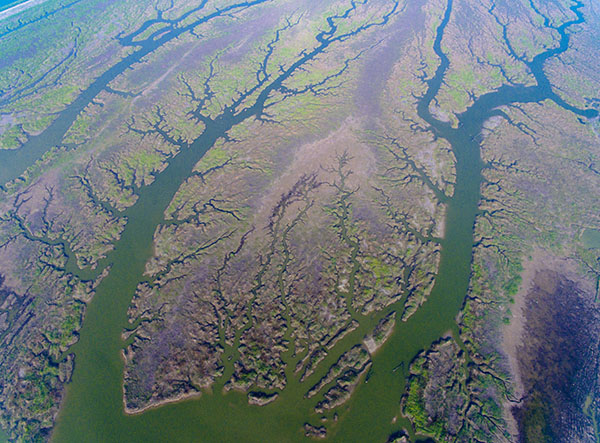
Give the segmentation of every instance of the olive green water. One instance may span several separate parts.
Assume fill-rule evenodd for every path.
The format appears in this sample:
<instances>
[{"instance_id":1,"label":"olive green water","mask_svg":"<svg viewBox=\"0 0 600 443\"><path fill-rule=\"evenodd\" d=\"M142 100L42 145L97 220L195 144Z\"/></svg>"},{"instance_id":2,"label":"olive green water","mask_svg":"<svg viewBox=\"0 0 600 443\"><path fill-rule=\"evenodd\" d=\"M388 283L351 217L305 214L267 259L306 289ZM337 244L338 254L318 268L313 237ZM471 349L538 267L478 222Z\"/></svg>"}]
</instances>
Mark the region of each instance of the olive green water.
<instances>
[{"instance_id":1,"label":"olive green water","mask_svg":"<svg viewBox=\"0 0 600 443\"><path fill-rule=\"evenodd\" d=\"M214 122L202 136L170 161L169 165L152 184L140 190L138 202L126 211L128 223L110 258L111 271L99 286L95 297L88 307L79 342L71 349L76 355L76 366L53 436L56 442L130 441L296 441L304 439L302 426L306 421L319 426L318 417L311 412L319 398L304 399L304 394L338 357L374 326L375 319L342 340L320 366L320 370L302 384L292 377L277 401L264 407L248 406L246 395L236 392L222 393L222 386L231 368L226 365L226 375L217 382L211 391L196 398L166 405L132 416L124 415L122 400L123 363L120 356L123 345L120 334L127 323L127 310L137 285L141 281L145 264L152 253L152 238L157 225L161 223L164 210L197 161L232 126L257 113L255 109L243 114L225 114ZM449 0L444 17L438 28L434 48L441 62L418 106L419 114L439 136L450 141L456 158L456 182L454 195L447 201L446 231L436 283L428 301L405 323L398 323L392 336L373 358L372 374L367 383L361 383L348 403L340 409L337 424L328 423L329 437L337 441L382 441L403 425L401 421L392 426L391 420L398 412L408 364L414 356L448 331L456 332L455 319L468 288L473 244L473 228L477 215L483 167L477 137L485 120L494 114L497 106L517 102L537 102L549 98L558 102L542 70L545 60L566 50L568 46L567 27L583 21L577 2L572 8L578 19L560 26L561 46L535 58L530 67L539 84L535 87L507 86L481 97L466 112L459 116L460 124L457 129L432 117L428 107L441 85L450 62L441 49L441 40L452 11L452 0ZM256 106L262 106L275 85L259 97ZM593 112L570 109L590 118Z\"/></svg>"},{"instance_id":2,"label":"olive green water","mask_svg":"<svg viewBox=\"0 0 600 443\"><path fill-rule=\"evenodd\" d=\"M600 248L600 231L595 229L586 229L583 233L581 237L582 242L583 242L585 247L589 249L596 249Z\"/></svg>"}]
</instances>

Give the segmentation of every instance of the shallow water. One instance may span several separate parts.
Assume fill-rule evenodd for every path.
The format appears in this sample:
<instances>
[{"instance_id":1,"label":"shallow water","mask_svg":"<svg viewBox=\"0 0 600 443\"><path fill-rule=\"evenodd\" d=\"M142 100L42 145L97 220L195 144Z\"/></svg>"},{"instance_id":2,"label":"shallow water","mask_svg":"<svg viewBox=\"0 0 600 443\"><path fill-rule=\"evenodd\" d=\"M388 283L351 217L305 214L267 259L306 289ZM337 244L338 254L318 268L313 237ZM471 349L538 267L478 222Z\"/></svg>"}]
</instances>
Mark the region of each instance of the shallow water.
<instances>
[{"instance_id":1,"label":"shallow water","mask_svg":"<svg viewBox=\"0 0 600 443\"><path fill-rule=\"evenodd\" d=\"M583 233L581 237L582 242L583 242L585 247L589 249L595 249L600 248L600 230L592 229L586 229Z\"/></svg>"}]
</instances>

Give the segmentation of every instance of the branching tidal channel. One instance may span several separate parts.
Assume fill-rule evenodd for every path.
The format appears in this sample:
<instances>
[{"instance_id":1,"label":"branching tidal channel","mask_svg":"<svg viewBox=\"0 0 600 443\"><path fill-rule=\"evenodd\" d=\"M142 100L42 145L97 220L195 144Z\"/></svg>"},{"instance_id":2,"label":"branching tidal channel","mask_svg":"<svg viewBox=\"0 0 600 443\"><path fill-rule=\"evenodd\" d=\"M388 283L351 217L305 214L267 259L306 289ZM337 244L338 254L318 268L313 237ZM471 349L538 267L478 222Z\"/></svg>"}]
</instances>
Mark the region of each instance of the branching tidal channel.
<instances>
[{"instance_id":1,"label":"branching tidal channel","mask_svg":"<svg viewBox=\"0 0 600 443\"><path fill-rule=\"evenodd\" d=\"M110 265L109 274L101 281L93 300L88 306L79 341L70 351L75 354L75 369L53 436L56 441L152 441L235 440L252 434L260 441L303 440L303 423L319 421L313 409L318 399L304 397L308 386L325 374L323 366L303 383L291 380L275 402L263 407L249 406L245 395L238 392L221 392L226 376L231 374L231 363L224 362L224 375L208 394L130 415L123 413L123 362L120 355L124 344L120 334L127 325L127 309L139 283L144 282L145 265L153 252L153 237L157 227L164 222L164 212L180 186L193 172L194 166L219 139L227 138L228 130L248 119L268 119L267 110L275 92L281 101L297 93L285 86L286 80L307 65L331 46L372 28L384 26L400 9L398 2L390 2L386 14L345 32L340 25L357 6L354 1L349 8L327 19L326 29L317 34L315 48L303 52L286 68L275 74L257 73L255 84L244 91L216 117L203 116L200 103L196 118L206 129L191 143L172 140L180 149L150 185L139 189L137 202L121 214L127 218L127 225L113 251L99 265L99 271ZM459 117L457 127L434 118L429 109L441 87L451 62L440 46L452 12L452 0L448 0L443 19L437 29L434 47L440 63L433 77L427 80L427 91L418 102L418 113L436 135L450 142L456 161L456 178L453 196L447 199L446 232L441 244L441 259L434 287L428 299L407 322L397 322L391 337L373 358L368 383L359 384L338 422L330 429L329 438L339 441L382 441L407 424L400 420L392 425L404 388L407 368L414 356L449 331L457 336L456 318L468 290L473 248L473 232L481 196L482 172L486 165L481 158L478 137L486 120L501 113L499 107L516 103L529 103L550 100L565 109L587 118L597 117L596 111L578 109L566 103L554 91L543 70L545 61L568 50L570 27L584 21L581 2L575 1L571 9L576 18L556 28L560 37L559 45L537 55L527 64L537 83L533 86L507 85L480 97ZM121 44L135 48L133 52L98 78L40 135L30 139L20 151L2 154L1 163L12 167L0 172L3 183L19 175L31 162L31 156L39 156L49 147L60 144L64 135L86 105L118 75L158 47L204 21L264 1L257 0L238 4L205 16L184 27L177 27L175 22L156 19L141 27L139 32L121 38ZM369 325L361 324L361 328L337 343L327 358L330 363L361 339ZM165 26L144 41L135 38L153 25ZM93 278L89 271L79 272L70 258L69 270L85 279ZM381 314L380 318L402 307L394 305ZM234 348L225 350L224 358L235 353ZM262 66L266 67L271 54L267 52Z\"/></svg>"}]
</instances>

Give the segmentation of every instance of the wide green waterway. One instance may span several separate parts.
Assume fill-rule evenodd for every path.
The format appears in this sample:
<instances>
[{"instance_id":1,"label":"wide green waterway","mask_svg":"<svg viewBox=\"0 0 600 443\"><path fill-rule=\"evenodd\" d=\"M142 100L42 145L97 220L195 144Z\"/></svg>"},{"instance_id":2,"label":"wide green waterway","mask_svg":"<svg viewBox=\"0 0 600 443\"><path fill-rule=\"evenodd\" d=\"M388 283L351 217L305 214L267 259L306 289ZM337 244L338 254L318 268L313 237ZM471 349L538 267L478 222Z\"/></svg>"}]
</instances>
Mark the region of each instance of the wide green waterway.
<instances>
[{"instance_id":1,"label":"wide green waterway","mask_svg":"<svg viewBox=\"0 0 600 443\"><path fill-rule=\"evenodd\" d=\"M304 399L304 394L341 352L350 348L373 324L361 325L361 329L340 342L318 371L304 383L292 379L275 402L263 407L249 406L245 395L237 392L222 393L225 376L208 392L199 397L161 406L136 415L124 415L122 399L123 370L121 333L127 324L127 310L138 283L142 281L145 264L152 253L153 236L156 228L163 220L164 211L182 182L189 176L194 165L228 129L259 112L270 92L286 79L285 74L271 86L267 86L251 110L242 114L225 113L210 124L204 134L171 160L168 167L148 186L140 189L138 202L124 213L129 221L110 258L111 271L99 286L95 297L88 307L78 343L72 349L76 356L76 366L53 437L56 442L126 441L296 441L304 439L302 425L307 421L318 426L318 416L311 412L318 398ZM549 50L532 61L529 67L539 83L536 87L506 86L481 97L460 117L458 128L437 120L429 112L429 105L441 87L450 62L440 47L444 32L452 12L452 0L448 0L443 19L438 28L434 48L440 64L418 106L419 114L438 136L450 141L456 160L456 182L453 196L447 200L446 229L441 251L441 260L434 288L427 302L406 322L398 322L393 334L375 355L368 383L361 383L348 403L339 410L339 419L335 425L328 424L330 440L339 441L385 441L390 434L403 426L402 420L392 425L392 419L398 412L400 398L403 392L407 367L416 354L449 331L456 333L455 319L467 292L471 267L474 226L478 210L483 165L477 140L484 121L497 114L496 107L517 102L537 102L550 98L560 104L543 72L543 64L550 57L565 51L568 46L568 27L583 21L578 2L571 8L578 18L558 28L561 39L559 49ZM123 64L94 87L104 87L127 63ZM54 128L60 132L72 122L72 114ZM568 108L583 116L592 117L593 112ZM305 62L324 50L326 45L313 54L307 53ZM79 104L69 112L78 113Z\"/></svg>"}]
</instances>

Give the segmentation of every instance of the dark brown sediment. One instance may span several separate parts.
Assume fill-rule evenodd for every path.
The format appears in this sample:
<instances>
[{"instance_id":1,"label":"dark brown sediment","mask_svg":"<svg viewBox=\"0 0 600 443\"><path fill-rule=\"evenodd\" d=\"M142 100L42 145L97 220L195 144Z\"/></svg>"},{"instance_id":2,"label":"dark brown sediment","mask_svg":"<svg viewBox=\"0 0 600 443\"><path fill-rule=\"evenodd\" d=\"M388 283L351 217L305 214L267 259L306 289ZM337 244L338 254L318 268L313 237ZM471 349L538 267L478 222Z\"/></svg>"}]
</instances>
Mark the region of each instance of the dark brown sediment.
<instances>
[{"instance_id":1,"label":"dark brown sediment","mask_svg":"<svg viewBox=\"0 0 600 443\"><path fill-rule=\"evenodd\" d=\"M518 369L523 386L524 396L522 403L512 410L518 425L520 441L594 441L593 423L583 412L584 403L590 392L596 390L599 326L600 313L591 295L581 289L579 284L556 270L538 270L524 305L525 325L517 353Z\"/></svg>"}]
</instances>

